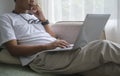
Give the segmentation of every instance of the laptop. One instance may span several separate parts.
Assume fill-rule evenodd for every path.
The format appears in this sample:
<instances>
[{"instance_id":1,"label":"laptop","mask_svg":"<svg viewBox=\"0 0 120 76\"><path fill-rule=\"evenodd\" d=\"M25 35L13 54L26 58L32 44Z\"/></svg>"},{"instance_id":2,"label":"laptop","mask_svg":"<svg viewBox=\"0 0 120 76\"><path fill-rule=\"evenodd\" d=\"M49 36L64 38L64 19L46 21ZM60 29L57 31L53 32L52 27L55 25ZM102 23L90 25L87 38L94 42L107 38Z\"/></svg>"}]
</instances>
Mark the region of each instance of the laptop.
<instances>
[{"instance_id":1,"label":"laptop","mask_svg":"<svg viewBox=\"0 0 120 76\"><path fill-rule=\"evenodd\" d=\"M79 31L78 36L77 36L75 41L74 44L70 44L70 46L66 48L61 48L59 47L55 49L49 50L45 50L48 51L62 51L75 50L84 46L88 43L95 40L99 40L106 24L110 16L110 14L87 14L84 21L82 26L80 26L80 30Z\"/></svg>"}]
</instances>

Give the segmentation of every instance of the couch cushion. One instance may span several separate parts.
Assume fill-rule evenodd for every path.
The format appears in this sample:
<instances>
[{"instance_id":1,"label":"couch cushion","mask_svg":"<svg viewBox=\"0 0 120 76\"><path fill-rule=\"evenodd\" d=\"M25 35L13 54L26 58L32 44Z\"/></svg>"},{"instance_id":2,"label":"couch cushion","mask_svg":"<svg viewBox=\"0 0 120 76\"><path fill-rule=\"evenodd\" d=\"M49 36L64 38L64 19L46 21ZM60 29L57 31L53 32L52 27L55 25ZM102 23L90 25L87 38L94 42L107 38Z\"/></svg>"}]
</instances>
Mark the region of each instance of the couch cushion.
<instances>
[{"instance_id":1,"label":"couch cushion","mask_svg":"<svg viewBox=\"0 0 120 76\"><path fill-rule=\"evenodd\" d=\"M44 72L39 73L32 71L29 67L25 67L18 65L6 64L0 63L0 76L59 76L57 75L56 75L48 73L42 73Z\"/></svg>"},{"instance_id":2,"label":"couch cushion","mask_svg":"<svg viewBox=\"0 0 120 76\"><path fill-rule=\"evenodd\" d=\"M55 32L58 37L58 38L63 39L69 42L70 43L74 43L79 32L80 26L82 26L82 23L84 22L80 21L62 21L55 23L52 27L53 31Z\"/></svg>"},{"instance_id":3,"label":"couch cushion","mask_svg":"<svg viewBox=\"0 0 120 76\"><path fill-rule=\"evenodd\" d=\"M11 55L10 54L6 49L2 49L0 52L0 62L10 64L21 64L19 60L20 59Z\"/></svg>"}]
</instances>

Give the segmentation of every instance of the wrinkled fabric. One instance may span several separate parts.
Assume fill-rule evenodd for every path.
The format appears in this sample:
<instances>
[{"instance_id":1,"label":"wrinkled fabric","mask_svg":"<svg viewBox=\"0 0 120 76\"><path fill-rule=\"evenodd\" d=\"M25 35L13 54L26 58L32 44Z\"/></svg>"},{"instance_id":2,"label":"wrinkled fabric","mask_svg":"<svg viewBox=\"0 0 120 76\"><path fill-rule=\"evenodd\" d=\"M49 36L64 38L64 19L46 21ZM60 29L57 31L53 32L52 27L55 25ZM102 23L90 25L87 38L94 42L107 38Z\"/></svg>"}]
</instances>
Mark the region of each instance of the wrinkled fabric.
<instances>
[{"instance_id":1,"label":"wrinkled fabric","mask_svg":"<svg viewBox=\"0 0 120 76\"><path fill-rule=\"evenodd\" d=\"M49 52L45 52L41 53L35 58L33 62L28 65L32 68L30 69L32 69L37 72L50 72L64 74L69 74L78 73L90 70L95 68L106 63L111 62L118 64L120 64L120 45L116 43L110 41L104 40L95 40L97 41L93 41L89 43L81 49L68 51L67 50L65 51L58 51L54 52L54 51Z\"/></svg>"}]
</instances>

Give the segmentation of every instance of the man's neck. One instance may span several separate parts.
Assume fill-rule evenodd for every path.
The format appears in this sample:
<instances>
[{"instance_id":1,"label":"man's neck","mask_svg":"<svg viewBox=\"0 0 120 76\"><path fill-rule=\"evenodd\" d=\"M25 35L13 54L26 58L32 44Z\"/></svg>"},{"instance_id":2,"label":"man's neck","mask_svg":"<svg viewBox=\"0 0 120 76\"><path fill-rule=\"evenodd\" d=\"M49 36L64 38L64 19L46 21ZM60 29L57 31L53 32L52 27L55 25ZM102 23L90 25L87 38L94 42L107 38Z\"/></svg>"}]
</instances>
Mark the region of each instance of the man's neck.
<instances>
[{"instance_id":1,"label":"man's neck","mask_svg":"<svg viewBox=\"0 0 120 76\"><path fill-rule=\"evenodd\" d=\"M17 9L13 10L13 13L20 14L24 13L28 13L28 11L26 10Z\"/></svg>"}]
</instances>

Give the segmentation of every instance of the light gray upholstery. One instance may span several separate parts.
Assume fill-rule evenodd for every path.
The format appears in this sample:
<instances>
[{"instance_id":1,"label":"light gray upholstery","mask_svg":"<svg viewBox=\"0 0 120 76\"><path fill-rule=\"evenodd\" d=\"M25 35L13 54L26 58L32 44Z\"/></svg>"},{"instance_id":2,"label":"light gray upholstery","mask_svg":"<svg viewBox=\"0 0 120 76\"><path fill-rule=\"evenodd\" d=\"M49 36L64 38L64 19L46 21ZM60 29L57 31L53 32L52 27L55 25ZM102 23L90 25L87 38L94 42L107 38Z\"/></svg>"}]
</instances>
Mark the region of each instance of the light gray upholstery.
<instances>
[{"instance_id":1,"label":"light gray upholstery","mask_svg":"<svg viewBox=\"0 0 120 76\"><path fill-rule=\"evenodd\" d=\"M74 43L75 39L76 39L77 35L79 32L80 26L82 26L83 22L81 21L60 21L62 22L58 22L52 26L53 29L56 34L57 34L58 38L63 39L69 42L70 43Z\"/></svg>"}]
</instances>

